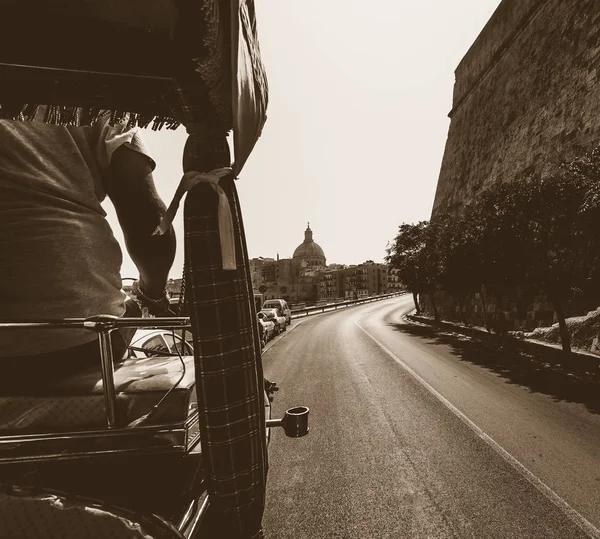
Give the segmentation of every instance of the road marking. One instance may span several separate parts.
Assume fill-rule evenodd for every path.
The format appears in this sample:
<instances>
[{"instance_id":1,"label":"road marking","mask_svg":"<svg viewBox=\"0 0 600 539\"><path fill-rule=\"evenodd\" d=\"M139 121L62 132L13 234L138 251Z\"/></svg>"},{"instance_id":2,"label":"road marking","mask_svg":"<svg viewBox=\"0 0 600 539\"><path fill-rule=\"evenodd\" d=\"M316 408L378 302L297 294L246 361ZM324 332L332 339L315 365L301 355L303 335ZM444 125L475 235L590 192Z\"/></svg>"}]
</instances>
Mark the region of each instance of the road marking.
<instances>
[{"instance_id":1,"label":"road marking","mask_svg":"<svg viewBox=\"0 0 600 539\"><path fill-rule=\"evenodd\" d=\"M287 335L294 329L298 326L307 321L318 317L323 315L341 311L332 307L332 308L326 311L317 313L313 313L292 319L297 321L297 323L290 327L284 332L279 334L278 339L271 339L268 343L262 350L261 354L265 353L278 343L281 339ZM367 302L354 305L355 304L343 307L350 307L366 305L373 302ZM394 296L390 298L386 298L382 300L375 300L378 301L385 301L389 299L394 299L402 296L405 294L401 294L398 296ZM369 311L368 314L373 311Z\"/></svg>"},{"instance_id":2,"label":"road marking","mask_svg":"<svg viewBox=\"0 0 600 539\"><path fill-rule=\"evenodd\" d=\"M306 318L301 318L297 323L292 326L288 327L285 332L280 332L276 339L271 339L268 343L262 350L261 355L264 354L279 342L283 338L287 335L297 327L306 321Z\"/></svg>"},{"instance_id":3,"label":"road marking","mask_svg":"<svg viewBox=\"0 0 600 539\"><path fill-rule=\"evenodd\" d=\"M462 412L451 403L410 367L373 336L356 321L356 325L388 355L413 377L448 409L473 431L489 446L517 471L531 484L562 511L570 520L578 526L590 537L594 539L600 539L600 530L572 507L547 485L480 428Z\"/></svg>"}]
</instances>

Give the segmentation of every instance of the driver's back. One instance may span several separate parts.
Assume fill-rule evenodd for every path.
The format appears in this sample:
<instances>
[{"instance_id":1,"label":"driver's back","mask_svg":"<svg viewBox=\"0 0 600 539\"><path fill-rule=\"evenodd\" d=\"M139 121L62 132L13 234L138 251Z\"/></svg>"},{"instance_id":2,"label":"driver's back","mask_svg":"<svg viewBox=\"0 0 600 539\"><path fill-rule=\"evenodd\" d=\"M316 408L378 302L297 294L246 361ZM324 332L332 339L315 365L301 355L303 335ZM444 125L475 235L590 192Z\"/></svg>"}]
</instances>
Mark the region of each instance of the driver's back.
<instances>
[{"instance_id":1,"label":"driver's back","mask_svg":"<svg viewBox=\"0 0 600 539\"><path fill-rule=\"evenodd\" d=\"M0 121L0 321L86 317L99 314L123 315L124 297L121 291L120 267L122 260L121 250L106 219L100 202L106 197L102 179L108 167L112 152L122 144L130 145L144 153L143 145L136 139L135 131L126 131L123 126L109 126L107 119L89 127L65 127L36 122ZM94 339L95 335L84 330L52 331L35 330L19 337L3 339L0 357L10 357L48 352L79 345Z\"/></svg>"}]
</instances>

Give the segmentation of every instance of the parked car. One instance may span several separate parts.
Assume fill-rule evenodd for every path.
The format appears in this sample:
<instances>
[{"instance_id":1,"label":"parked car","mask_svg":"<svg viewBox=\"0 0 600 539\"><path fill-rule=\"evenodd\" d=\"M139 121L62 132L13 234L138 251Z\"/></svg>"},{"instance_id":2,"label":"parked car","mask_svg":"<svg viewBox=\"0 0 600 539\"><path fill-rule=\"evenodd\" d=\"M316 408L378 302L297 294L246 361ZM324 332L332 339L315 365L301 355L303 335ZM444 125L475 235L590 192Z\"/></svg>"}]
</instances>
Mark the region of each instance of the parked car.
<instances>
[{"instance_id":1,"label":"parked car","mask_svg":"<svg viewBox=\"0 0 600 539\"><path fill-rule=\"evenodd\" d=\"M275 335L278 335L281 331L286 331L287 323L285 317L278 309L270 309L264 308L259 312L267 314L267 319L272 321L275 326Z\"/></svg>"},{"instance_id":2,"label":"parked car","mask_svg":"<svg viewBox=\"0 0 600 539\"><path fill-rule=\"evenodd\" d=\"M134 335L127 353L127 357L134 358L143 358L157 356L151 352L169 353L175 356L179 353L183 356L189 356L193 355L193 350L192 346L189 342L185 341L177 334L173 335L171 331L163 329L138 329Z\"/></svg>"},{"instance_id":3,"label":"parked car","mask_svg":"<svg viewBox=\"0 0 600 539\"><path fill-rule=\"evenodd\" d=\"M283 315L286 319L286 323L288 326L291 322L291 310L286 301L282 299L270 299L265 301L262 308L264 309L271 308L278 308Z\"/></svg>"},{"instance_id":4,"label":"parked car","mask_svg":"<svg viewBox=\"0 0 600 539\"><path fill-rule=\"evenodd\" d=\"M261 350L265 346L267 341L266 338L266 330L261 319L257 317L257 326L259 331L259 335L261 346Z\"/></svg>"},{"instance_id":5,"label":"parked car","mask_svg":"<svg viewBox=\"0 0 600 539\"><path fill-rule=\"evenodd\" d=\"M263 346L274 336L275 332L275 323L267 317L267 314L262 312L257 313L257 318L259 326L259 330L261 334L262 344Z\"/></svg>"}]
</instances>

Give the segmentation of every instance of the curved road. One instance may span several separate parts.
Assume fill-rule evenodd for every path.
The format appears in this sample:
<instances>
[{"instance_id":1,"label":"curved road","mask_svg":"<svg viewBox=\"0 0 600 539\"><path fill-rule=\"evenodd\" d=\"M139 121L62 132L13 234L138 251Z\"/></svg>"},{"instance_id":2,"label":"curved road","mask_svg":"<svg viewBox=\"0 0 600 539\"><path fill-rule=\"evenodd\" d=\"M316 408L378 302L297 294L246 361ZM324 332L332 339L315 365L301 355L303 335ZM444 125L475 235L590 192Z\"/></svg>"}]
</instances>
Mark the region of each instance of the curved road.
<instances>
[{"instance_id":1,"label":"curved road","mask_svg":"<svg viewBox=\"0 0 600 539\"><path fill-rule=\"evenodd\" d=\"M585 403L585 394L544 373L523 373L523 362L494 359L494 353L476 342L405 323L402 316L414 308L409 295L297 320L290 329L264 351L265 376L279 385L272 412L276 418L287 408L301 404L311 408L309 436L296 440L286 438L281 429L275 429L270 448L270 468L264 526L269 538L519 538L600 538L600 416L597 409Z\"/></svg>"}]
</instances>

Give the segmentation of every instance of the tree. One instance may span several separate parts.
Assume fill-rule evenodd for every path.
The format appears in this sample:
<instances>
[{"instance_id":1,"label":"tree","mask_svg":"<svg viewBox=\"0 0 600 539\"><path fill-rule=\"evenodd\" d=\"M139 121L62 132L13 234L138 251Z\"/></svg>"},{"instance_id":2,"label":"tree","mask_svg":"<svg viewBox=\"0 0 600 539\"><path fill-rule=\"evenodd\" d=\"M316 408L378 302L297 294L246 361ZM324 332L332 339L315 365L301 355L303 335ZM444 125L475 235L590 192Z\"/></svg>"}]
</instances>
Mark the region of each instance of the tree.
<instances>
[{"instance_id":1,"label":"tree","mask_svg":"<svg viewBox=\"0 0 600 539\"><path fill-rule=\"evenodd\" d=\"M600 162L600 145L591 151L566 163L561 166L561 173L565 179L578 184L583 191L583 200L579 214L579 223L588 242L586 257L589 269L588 279L584 287L586 294L590 298L592 303L600 301Z\"/></svg>"},{"instance_id":2,"label":"tree","mask_svg":"<svg viewBox=\"0 0 600 539\"><path fill-rule=\"evenodd\" d=\"M584 197L581 209L583 213L591 212L587 215L591 215L600 210L600 145L591 151L581 156L576 157L570 161L565 163L561 166L562 177L572 182L578 183L584 190Z\"/></svg>"},{"instance_id":3,"label":"tree","mask_svg":"<svg viewBox=\"0 0 600 539\"><path fill-rule=\"evenodd\" d=\"M481 253L483 282L497 296L514 293L518 286L530 291L546 293L553 306L559 325L563 350L570 352L570 338L566 324L564 306L585 279L587 262L585 253L587 241L581 227L580 209L582 205L584 194L582 183L573 177L558 174L552 177L541 179L534 176L508 183L500 183L492 186L483 193L471 215L478 231Z\"/></svg>"},{"instance_id":4,"label":"tree","mask_svg":"<svg viewBox=\"0 0 600 539\"><path fill-rule=\"evenodd\" d=\"M587 253L588 238L583 228L580 211L585 200L585 187L577 178L558 175L547 179L527 182L522 191L524 210L530 221L529 246L526 278L529 285L538 287L547 293L555 311L559 325L563 350L570 352L570 338L566 324L564 305L583 284L589 272L589 260Z\"/></svg>"},{"instance_id":5,"label":"tree","mask_svg":"<svg viewBox=\"0 0 600 539\"><path fill-rule=\"evenodd\" d=\"M495 183L480 192L477 201L467 206L459 216L438 215L434 221L401 225L394 241L386 250L386 262L398 270L399 278L413 294L416 310L420 311L417 294L430 295L436 319L440 317L435 302L435 291L440 286L458 299L463 318L463 299L477 291L482 299L485 323L489 330L485 300L487 294L495 295L497 307L504 296L515 296L518 290L529 296L544 292L551 302L559 324L563 350L570 353L570 338L566 322L565 305L592 280L600 291L600 148L563 166L552 176L542 179L533 175L510 182Z\"/></svg>"},{"instance_id":6,"label":"tree","mask_svg":"<svg viewBox=\"0 0 600 539\"><path fill-rule=\"evenodd\" d=\"M399 226L399 231L392 244L386 250L386 262L392 267L398 269L398 275L400 280L413 295L416 311L420 314L420 305L418 299L418 294L426 294L430 297L436 319L439 319L439 313L436 306L434 294L437 281L437 270L430 249L435 238L433 229L428 221L422 221L415 224L403 224Z\"/></svg>"},{"instance_id":7,"label":"tree","mask_svg":"<svg viewBox=\"0 0 600 539\"><path fill-rule=\"evenodd\" d=\"M435 247L441 287L458 300L461 317L463 322L468 323L466 310L467 298L470 294L479 292L481 288L481 260L480 247L474 221L469 215L464 213L457 216L442 214L436 218L436 233L437 239Z\"/></svg>"}]
</instances>

